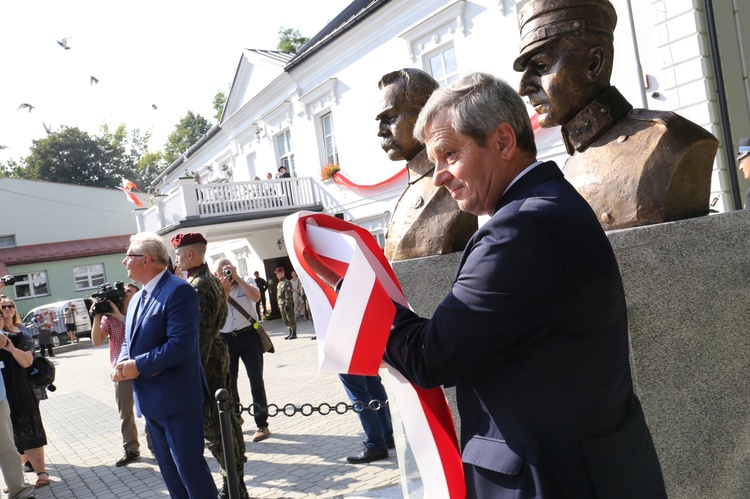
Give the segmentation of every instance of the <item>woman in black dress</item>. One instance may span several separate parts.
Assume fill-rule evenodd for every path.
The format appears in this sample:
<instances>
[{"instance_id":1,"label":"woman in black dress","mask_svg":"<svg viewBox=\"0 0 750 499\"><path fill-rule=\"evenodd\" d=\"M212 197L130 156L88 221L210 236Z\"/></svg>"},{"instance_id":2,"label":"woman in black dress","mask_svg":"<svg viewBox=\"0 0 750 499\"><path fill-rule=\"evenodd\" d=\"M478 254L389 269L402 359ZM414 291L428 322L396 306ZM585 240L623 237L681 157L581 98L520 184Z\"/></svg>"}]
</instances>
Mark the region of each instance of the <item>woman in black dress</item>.
<instances>
[{"instance_id":1,"label":"woman in black dress","mask_svg":"<svg viewBox=\"0 0 750 499\"><path fill-rule=\"evenodd\" d=\"M3 374L11 415L15 444L19 453L25 456L37 474L36 488L50 484L46 470L43 446L47 444L46 434L43 426L37 398L25 369L33 363L33 341L29 335L25 335L22 330L23 325L12 301L4 297L0 303L5 320L3 333L11 340L5 348L0 350L0 361L4 366Z\"/></svg>"}]
</instances>

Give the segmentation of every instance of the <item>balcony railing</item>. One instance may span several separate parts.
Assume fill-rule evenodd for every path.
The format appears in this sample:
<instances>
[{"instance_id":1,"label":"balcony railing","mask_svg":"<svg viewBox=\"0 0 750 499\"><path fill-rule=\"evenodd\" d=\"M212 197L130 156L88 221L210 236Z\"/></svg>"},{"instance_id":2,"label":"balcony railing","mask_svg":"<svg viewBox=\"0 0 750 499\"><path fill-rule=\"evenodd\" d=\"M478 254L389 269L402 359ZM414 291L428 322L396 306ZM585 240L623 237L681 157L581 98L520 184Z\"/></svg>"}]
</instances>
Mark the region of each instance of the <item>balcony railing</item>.
<instances>
[{"instance_id":1,"label":"balcony railing","mask_svg":"<svg viewBox=\"0 0 750 499\"><path fill-rule=\"evenodd\" d=\"M165 195L153 196L153 206L137 211L138 231L157 232L161 229L187 219L204 218L209 224L211 218L252 213L267 213L268 217L276 216L276 212L287 212L292 208L302 209L315 207L322 204L318 184L310 177L295 177L272 180L209 184L194 184L192 178L180 179L176 188Z\"/></svg>"}]
</instances>

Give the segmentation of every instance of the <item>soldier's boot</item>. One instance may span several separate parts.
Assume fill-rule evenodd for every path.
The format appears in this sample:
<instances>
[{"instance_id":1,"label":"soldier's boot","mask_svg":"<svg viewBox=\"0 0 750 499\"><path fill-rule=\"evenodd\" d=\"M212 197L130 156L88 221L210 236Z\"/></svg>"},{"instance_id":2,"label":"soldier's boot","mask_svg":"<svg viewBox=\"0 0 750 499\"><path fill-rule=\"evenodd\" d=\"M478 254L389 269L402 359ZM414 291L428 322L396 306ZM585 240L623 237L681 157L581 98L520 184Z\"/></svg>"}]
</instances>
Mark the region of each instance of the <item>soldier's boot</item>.
<instances>
[{"instance_id":1,"label":"soldier's boot","mask_svg":"<svg viewBox=\"0 0 750 499\"><path fill-rule=\"evenodd\" d=\"M289 338L290 340L297 339L296 329L295 331L294 329L291 333Z\"/></svg>"},{"instance_id":2,"label":"soldier's boot","mask_svg":"<svg viewBox=\"0 0 750 499\"><path fill-rule=\"evenodd\" d=\"M289 333L288 334L284 339L287 340L291 339L293 334L292 329L290 328L288 328Z\"/></svg>"},{"instance_id":3,"label":"soldier's boot","mask_svg":"<svg viewBox=\"0 0 750 499\"><path fill-rule=\"evenodd\" d=\"M249 496L244 480L244 476L238 476L239 486L239 491L240 499L247 499ZM223 479L223 485L221 490L218 495L218 499L228 499L229 497L227 480L225 476Z\"/></svg>"}]
</instances>

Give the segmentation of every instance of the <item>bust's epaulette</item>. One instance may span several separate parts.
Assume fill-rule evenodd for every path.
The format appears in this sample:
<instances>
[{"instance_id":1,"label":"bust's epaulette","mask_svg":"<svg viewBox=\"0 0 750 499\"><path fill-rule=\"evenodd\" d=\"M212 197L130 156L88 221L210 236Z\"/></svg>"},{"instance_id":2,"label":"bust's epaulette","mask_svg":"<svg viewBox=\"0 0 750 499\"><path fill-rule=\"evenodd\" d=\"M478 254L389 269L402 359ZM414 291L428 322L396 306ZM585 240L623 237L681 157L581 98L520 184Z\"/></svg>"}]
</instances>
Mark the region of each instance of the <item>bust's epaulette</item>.
<instances>
[{"instance_id":1,"label":"bust's epaulette","mask_svg":"<svg viewBox=\"0 0 750 499\"><path fill-rule=\"evenodd\" d=\"M645 109L633 109L626 114L630 118L640 121L648 121L658 123L667 126L675 121L680 120L682 117L671 111L661 111Z\"/></svg>"}]
</instances>

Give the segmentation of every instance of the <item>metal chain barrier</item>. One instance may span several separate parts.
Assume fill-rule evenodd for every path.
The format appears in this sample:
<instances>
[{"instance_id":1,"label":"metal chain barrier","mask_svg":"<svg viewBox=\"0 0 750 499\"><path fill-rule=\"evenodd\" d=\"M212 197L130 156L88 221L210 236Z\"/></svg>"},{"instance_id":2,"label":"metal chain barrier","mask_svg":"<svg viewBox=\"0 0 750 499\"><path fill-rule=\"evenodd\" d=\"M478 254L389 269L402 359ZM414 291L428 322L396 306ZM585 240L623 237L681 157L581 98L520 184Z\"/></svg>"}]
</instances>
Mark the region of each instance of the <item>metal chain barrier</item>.
<instances>
[{"instance_id":1,"label":"metal chain barrier","mask_svg":"<svg viewBox=\"0 0 750 499\"><path fill-rule=\"evenodd\" d=\"M333 413L342 415L350 411L360 413L367 410L376 411L381 410L389 406L388 400L382 401L374 399L368 403L356 401L352 404L341 402L334 404L322 403L317 406L309 403L305 403L299 406L289 403L282 406L275 404L268 404L266 411L269 417L273 417L283 415L291 417L297 414L304 416L311 416L316 413L325 416ZM262 407L254 403L248 406L244 406L241 404L235 404L234 412L239 415L243 412L247 412L250 416L254 416L262 412Z\"/></svg>"}]
</instances>

